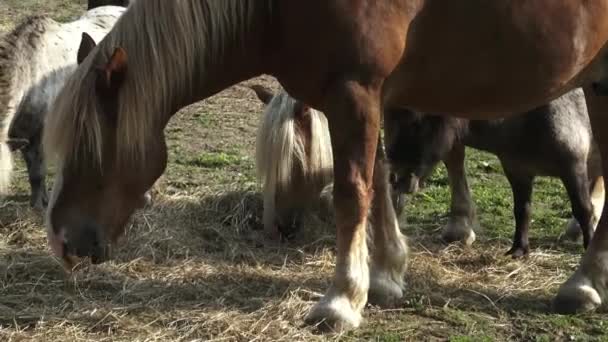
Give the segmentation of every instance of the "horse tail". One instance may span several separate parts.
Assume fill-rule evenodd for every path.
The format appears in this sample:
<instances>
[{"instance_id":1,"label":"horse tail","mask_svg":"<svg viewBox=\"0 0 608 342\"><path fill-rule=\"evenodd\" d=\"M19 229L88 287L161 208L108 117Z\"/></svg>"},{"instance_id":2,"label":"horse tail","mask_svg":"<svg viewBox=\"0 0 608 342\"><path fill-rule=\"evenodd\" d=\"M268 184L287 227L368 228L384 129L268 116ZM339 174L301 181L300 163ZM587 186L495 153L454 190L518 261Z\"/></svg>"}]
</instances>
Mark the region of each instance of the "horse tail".
<instances>
[{"instance_id":1,"label":"horse tail","mask_svg":"<svg viewBox=\"0 0 608 342\"><path fill-rule=\"evenodd\" d=\"M293 169L296 163L305 170L307 162L304 141L296 129L295 110L296 101L285 92L281 93L273 97L262 116L256 139L256 166L258 181L263 186L264 212L263 224L267 233L273 230L276 214L276 197L278 193L288 191L292 183Z\"/></svg>"}]
</instances>

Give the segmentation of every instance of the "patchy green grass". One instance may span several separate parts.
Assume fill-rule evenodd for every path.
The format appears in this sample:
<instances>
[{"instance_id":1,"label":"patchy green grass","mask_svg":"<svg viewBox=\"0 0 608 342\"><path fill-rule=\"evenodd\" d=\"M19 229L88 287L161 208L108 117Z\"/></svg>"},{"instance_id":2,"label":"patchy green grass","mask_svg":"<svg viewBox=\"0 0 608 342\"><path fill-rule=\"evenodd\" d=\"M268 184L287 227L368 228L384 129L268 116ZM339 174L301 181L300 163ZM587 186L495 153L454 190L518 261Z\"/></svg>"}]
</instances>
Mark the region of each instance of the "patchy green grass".
<instances>
[{"instance_id":1,"label":"patchy green grass","mask_svg":"<svg viewBox=\"0 0 608 342\"><path fill-rule=\"evenodd\" d=\"M608 327L601 313L565 317L550 312L550 301L559 286L577 266L582 249L579 243L563 243L558 240L571 211L562 185L554 179L539 179L535 186L531 235L532 253L528 259L514 261L502 255L510 246L514 224L510 191L496 157L468 150L467 170L481 226L476 243L471 247L441 244L438 236L450 203L445 170L440 167L428 181L426 190L410 198L401 227L409 237L412 250L405 297L388 310L369 305L365 313L366 322L361 329L339 336L322 336L301 325L303 316L327 288L334 266L334 228L311 216L295 240L280 246L269 246L260 234L261 200L255 180L254 158L255 131L262 108L254 94L241 84L178 112L167 128L167 142L170 150L168 169L156 186L153 206L136 214L113 262L85 268L69 277L48 253L41 214L28 209L29 190L23 165L19 159L11 195L0 203L0 340L74 341L125 341L264 340L307 341L333 339L348 341L608 341ZM6 30L26 14L47 13L58 19L72 18L82 14L83 2L63 0L0 0L0 30ZM246 82L264 84L276 88L276 83L267 76Z\"/></svg>"},{"instance_id":2,"label":"patchy green grass","mask_svg":"<svg viewBox=\"0 0 608 342\"><path fill-rule=\"evenodd\" d=\"M176 162L184 165L188 165L196 167L209 168L221 168L225 167L247 165L247 158L242 157L235 153L228 153L220 152L218 153L206 153L184 161L179 160Z\"/></svg>"}]
</instances>

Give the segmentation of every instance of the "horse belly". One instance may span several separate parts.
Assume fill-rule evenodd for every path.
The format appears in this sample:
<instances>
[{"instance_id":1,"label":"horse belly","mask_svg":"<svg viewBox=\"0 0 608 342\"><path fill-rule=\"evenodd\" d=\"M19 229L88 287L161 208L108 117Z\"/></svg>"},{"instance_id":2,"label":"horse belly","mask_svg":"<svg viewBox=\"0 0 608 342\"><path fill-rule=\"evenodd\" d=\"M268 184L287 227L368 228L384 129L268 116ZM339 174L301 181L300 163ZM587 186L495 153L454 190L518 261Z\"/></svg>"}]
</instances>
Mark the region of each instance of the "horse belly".
<instances>
[{"instance_id":1,"label":"horse belly","mask_svg":"<svg viewBox=\"0 0 608 342\"><path fill-rule=\"evenodd\" d=\"M506 0L490 1L471 0L446 2L428 0L425 6L411 23L407 37L405 51L400 63L384 84L384 100L386 105L407 107L422 111L444 113L471 118L495 118L526 111L557 97L584 81L608 37L608 1L589 2L566 0L539 0L532 2L514 2Z\"/></svg>"}]
</instances>

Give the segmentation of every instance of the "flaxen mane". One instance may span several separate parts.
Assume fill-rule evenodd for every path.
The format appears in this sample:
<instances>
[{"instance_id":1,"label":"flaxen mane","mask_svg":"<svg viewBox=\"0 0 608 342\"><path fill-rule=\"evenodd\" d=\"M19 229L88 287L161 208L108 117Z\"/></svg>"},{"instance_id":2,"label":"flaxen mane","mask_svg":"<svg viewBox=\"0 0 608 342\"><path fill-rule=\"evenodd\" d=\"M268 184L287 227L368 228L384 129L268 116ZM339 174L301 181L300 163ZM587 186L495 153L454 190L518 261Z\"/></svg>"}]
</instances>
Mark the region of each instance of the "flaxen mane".
<instances>
[{"instance_id":1,"label":"flaxen mane","mask_svg":"<svg viewBox=\"0 0 608 342\"><path fill-rule=\"evenodd\" d=\"M262 117L257 135L256 148L256 165L258 181L263 186L264 208L264 227L269 231L274 224L277 215L280 215L277 201L281 201L282 207L294 207L290 203L306 202L315 198L318 199L324 187L333 181L333 159L331 142L327 120L324 114L311 108L309 112L310 121L309 132L302 132L297 126L297 120L294 116L297 111L297 100L289 96L285 91L280 91L269 103ZM311 194L300 193L301 189L307 189Z\"/></svg>"},{"instance_id":2,"label":"flaxen mane","mask_svg":"<svg viewBox=\"0 0 608 342\"><path fill-rule=\"evenodd\" d=\"M86 156L101 164L103 143L99 118L100 113L94 84L95 80L91 69L105 64L118 46L123 48L128 56L128 68L126 78L120 89L118 105L116 155L118 160L136 160L142 163L146 157L146 146L150 135L164 127L166 118L160 115L179 110L205 80L205 66L222 58L225 46L240 46L244 44L236 39L249 30L255 7L255 0L187 1L146 0L133 3L110 32L76 71L56 100L45 129L44 145L48 156L63 161ZM250 6L242 6L243 1L248 1Z\"/></svg>"},{"instance_id":3,"label":"flaxen mane","mask_svg":"<svg viewBox=\"0 0 608 342\"><path fill-rule=\"evenodd\" d=\"M30 86L37 81L34 74L38 71L31 64L23 61L34 61L38 52L37 48L45 32L51 28L57 26L56 22L46 16L32 16L27 18L0 40L0 140L5 141L8 133L9 126L21 97ZM0 144L0 193L5 192L8 186L12 169L12 161L10 149L4 144Z\"/></svg>"}]
</instances>

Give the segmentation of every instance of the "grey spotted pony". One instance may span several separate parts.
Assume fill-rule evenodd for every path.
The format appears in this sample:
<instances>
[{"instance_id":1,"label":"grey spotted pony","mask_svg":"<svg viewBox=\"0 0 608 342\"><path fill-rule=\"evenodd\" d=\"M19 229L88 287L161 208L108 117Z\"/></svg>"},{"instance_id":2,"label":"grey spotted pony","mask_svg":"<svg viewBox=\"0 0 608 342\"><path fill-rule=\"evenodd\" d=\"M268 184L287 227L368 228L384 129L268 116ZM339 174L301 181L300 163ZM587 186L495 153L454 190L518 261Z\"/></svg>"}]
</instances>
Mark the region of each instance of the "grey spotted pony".
<instances>
[{"instance_id":1,"label":"grey spotted pony","mask_svg":"<svg viewBox=\"0 0 608 342\"><path fill-rule=\"evenodd\" d=\"M45 182L45 165L41 151L41 134L46 114L57 93L76 68L77 53L83 32L87 32L94 40L99 41L106 35L125 11L125 7L115 6L101 6L88 11L76 21L65 23L59 23L45 16L32 16L25 19L0 40L0 193L7 193L13 167L12 152L20 150L27 166L31 190L31 206L42 209L46 204L48 197Z\"/></svg>"}]
</instances>

